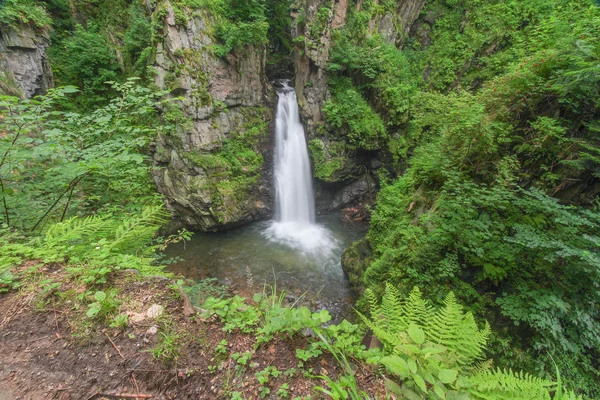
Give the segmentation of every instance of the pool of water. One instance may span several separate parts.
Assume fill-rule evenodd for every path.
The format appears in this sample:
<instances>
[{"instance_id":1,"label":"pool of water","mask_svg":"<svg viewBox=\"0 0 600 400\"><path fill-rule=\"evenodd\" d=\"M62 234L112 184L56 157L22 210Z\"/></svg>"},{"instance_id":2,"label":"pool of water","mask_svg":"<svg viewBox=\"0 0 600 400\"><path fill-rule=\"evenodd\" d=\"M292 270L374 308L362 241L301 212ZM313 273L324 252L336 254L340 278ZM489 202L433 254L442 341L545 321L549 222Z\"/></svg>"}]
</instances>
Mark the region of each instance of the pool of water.
<instances>
[{"instance_id":1,"label":"pool of water","mask_svg":"<svg viewBox=\"0 0 600 400\"><path fill-rule=\"evenodd\" d=\"M291 302L302 296L302 303L329 309L332 314L337 314L353 303L355 295L341 267L341 254L348 245L364 236L367 226L361 223L351 224L343 223L337 214L318 217L314 236L328 243L311 243L310 231L302 233L304 243L301 247L292 241L280 240L280 236L275 236L272 231L282 228L268 221L258 222L231 231L215 233L196 233L191 240L186 243L181 242L170 246L166 252L166 256L180 260L168 266L169 270L199 281L206 278L216 278L220 283L232 286L235 291L247 296L257 292L262 292L264 285L276 285L278 290L285 289Z\"/></svg>"}]
</instances>

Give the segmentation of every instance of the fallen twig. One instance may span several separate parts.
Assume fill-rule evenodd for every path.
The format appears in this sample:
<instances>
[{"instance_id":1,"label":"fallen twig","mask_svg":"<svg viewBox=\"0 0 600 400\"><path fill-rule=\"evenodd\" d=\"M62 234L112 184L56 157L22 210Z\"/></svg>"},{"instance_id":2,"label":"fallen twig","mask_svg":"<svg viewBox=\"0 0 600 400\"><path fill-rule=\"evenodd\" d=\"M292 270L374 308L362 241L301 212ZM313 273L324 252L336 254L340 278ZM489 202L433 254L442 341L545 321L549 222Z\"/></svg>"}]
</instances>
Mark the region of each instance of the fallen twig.
<instances>
[{"instance_id":1,"label":"fallen twig","mask_svg":"<svg viewBox=\"0 0 600 400\"><path fill-rule=\"evenodd\" d=\"M139 393L139 387L137 382L135 378L135 373L132 373L131 375L133 382L135 385L136 389L136 393L140 394Z\"/></svg>"},{"instance_id":2,"label":"fallen twig","mask_svg":"<svg viewBox=\"0 0 600 400\"><path fill-rule=\"evenodd\" d=\"M61 339L61 336L59 332L59 327L57 319L57 315L55 306L53 303L54 317L56 328L56 337L59 339Z\"/></svg>"},{"instance_id":3,"label":"fallen twig","mask_svg":"<svg viewBox=\"0 0 600 400\"><path fill-rule=\"evenodd\" d=\"M104 396L120 398L144 399L149 399L153 398L153 395L149 394L130 394L126 393L116 394L104 393L98 392L92 397L99 396Z\"/></svg>"},{"instance_id":4,"label":"fallen twig","mask_svg":"<svg viewBox=\"0 0 600 400\"><path fill-rule=\"evenodd\" d=\"M121 358L125 359L125 358L121 353L119 349L111 339L106 333L105 331L104 333L105 335L116 350L121 357Z\"/></svg>"}]
</instances>

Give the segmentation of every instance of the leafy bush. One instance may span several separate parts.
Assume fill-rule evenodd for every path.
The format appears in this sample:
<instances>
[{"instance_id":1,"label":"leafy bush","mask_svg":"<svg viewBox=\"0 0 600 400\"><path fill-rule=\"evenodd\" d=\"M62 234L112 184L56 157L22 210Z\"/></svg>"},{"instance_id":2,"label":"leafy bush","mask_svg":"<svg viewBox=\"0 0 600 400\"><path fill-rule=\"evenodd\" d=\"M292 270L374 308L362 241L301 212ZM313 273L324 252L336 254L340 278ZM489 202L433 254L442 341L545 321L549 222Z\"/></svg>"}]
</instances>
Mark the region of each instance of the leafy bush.
<instances>
[{"instance_id":1,"label":"leafy bush","mask_svg":"<svg viewBox=\"0 0 600 400\"><path fill-rule=\"evenodd\" d=\"M39 5L33 0L4 0L0 5L0 25L4 24L12 27L17 28L19 24L23 24L30 25L38 29L48 28L52 21L45 8Z\"/></svg>"},{"instance_id":2,"label":"leafy bush","mask_svg":"<svg viewBox=\"0 0 600 400\"><path fill-rule=\"evenodd\" d=\"M3 110L2 124L5 135L0 138L0 150L2 154L0 165L0 181L2 185L2 195L0 205L2 222L10 226L32 231L38 230L48 221L63 221L76 210L85 211L105 207L124 206L131 198L152 199L153 187L149 179L145 155L141 154L142 149L157 132L165 129L157 124L155 104L161 94L139 86L133 79L123 84L113 84L112 89L121 95L105 106L84 114L56 111L57 106L67 95L77 90L71 87L54 89L46 95L33 100L20 100L10 97L0 97L0 106Z\"/></svg>"},{"instance_id":3,"label":"leafy bush","mask_svg":"<svg viewBox=\"0 0 600 400\"><path fill-rule=\"evenodd\" d=\"M120 300L116 299L117 293L116 289L112 289L106 292L102 291L96 291L93 297L95 301L87 306L89 307L86 315L88 318L92 318L104 320L106 319L117 310L120 304Z\"/></svg>"},{"instance_id":4,"label":"leafy bush","mask_svg":"<svg viewBox=\"0 0 600 400\"><path fill-rule=\"evenodd\" d=\"M354 87L349 79L340 79L332 82L331 86L332 94L332 98L324 104L323 111L326 121L334 127L341 129L342 134L346 139L350 148L361 148L367 150L374 150L380 148L387 138L387 133L383 122L380 117L369 105L366 101Z\"/></svg>"},{"instance_id":5,"label":"leafy bush","mask_svg":"<svg viewBox=\"0 0 600 400\"><path fill-rule=\"evenodd\" d=\"M519 398L538 399L549 399L555 384L523 373L515 373L509 370L491 369L490 363L475 363L483 358L485 347L491 333L489 325L485 324L484 329L479 329L471 313L463 313L462 308L452 293L447 294L443 308L435 309L423 298L418 288L414 288L408 297L404 298L397 289L387 284L381 303L377 302L374 293L367 290L367 295L370 300L370 318L362 317L365 322L384 345L384 355L379 361L388 372L402 381L402 385L387 378L387 388L397 395L409 398L434 398L515 399Z\"/></svg>"},{"instance_id":6,"label":"leafy bush","mask_svg":"<svg viewBox=\"0 0 600 400\"><path fill-rule=\"evenodd\" d=\"M78 24L72 35L65 38L61 48L52 47L49 52L50 57L58 84L63 85L73 85L78 87L83 93L76 98L77 105L85 109L90 109L117 96L117 92L111 91L112 87L106 84L106 82L119 80L121 74L115 51L111 47L97 25L91 24L86 28Z\"/></svg>"}]
</instances>

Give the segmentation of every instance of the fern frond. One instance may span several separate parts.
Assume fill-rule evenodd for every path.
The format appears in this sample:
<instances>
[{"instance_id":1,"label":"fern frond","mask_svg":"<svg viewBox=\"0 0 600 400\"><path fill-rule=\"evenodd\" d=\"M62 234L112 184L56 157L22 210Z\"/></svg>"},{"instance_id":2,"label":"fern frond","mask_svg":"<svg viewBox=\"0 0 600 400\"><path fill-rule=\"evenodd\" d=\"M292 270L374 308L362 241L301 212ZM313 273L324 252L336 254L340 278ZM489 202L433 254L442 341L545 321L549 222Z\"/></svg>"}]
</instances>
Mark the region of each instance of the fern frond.
<instances>
[{"instance_id":1,"label":"fern frond","mask_svg":"<svg viewBox=\"0 0 600 400\"><path fill-rule=\"evenodd\" d=\"M407 329L408 325L407 315L403 312L402 297L399 291L393 286L386 282L386 287L379 310L380 315L378 317L377 322L380 327L386 329L391 335Z\"/></svg>"},{"instance_id":2,"label":"fern frond","mask_svg":"<svg viewBox=\"0 0 600 400\"><path fill-rule=\"evenodd\" d=\"M137 251L151 241L157 229L166 219L166 213L159 207L146 207L141 214L123 220L116 228L114 232L114 238L110 243L111 248L119 251L128 253Z\"/></svg>"},{"instance_id":3,"label":"fern frond","mask_svg":"<svg viewBox=\"0 0 600 400\"><path fill-rule=\"evenodd\" d=\"M427 329L429 336L433 342L447 347L452 353L456 355L456 362L461 365L469 364L476 360L481 358L487 342L490 333L490 329L487 323L482 330L479 330L471 313L462 314L462 306L458 303L454 294L450 292L444 301L444 307L439 309L428 322Z\"/></svg>"},{"instance_id":4,"label":"fern frond","mask_svg":"<svg viewBox=\"0 0 600 400\"><path fill-rule=\"evenodd\" d=\"M42 243L45 248L50 248L85 241L85 239L99 235L108 235L114 228L114 221L112 221L106 216L101 216L96 215L83 218L74 217L62 222L54 224L48 228L44 236Z\"/></svg>"},{"instance_id":5,"label":"fern frond","mask_svg":"<svg viewBox=\"0 0 600 400\"><path fill-rule=\"evenodd\" d=\"M418 287L414 287L408 297L407 301L403 303L403 314L406 315L406 327L413 323L421 327L426 327L429 319L432 312L433 308L427 301L422 298L422 294Z\"/></svg>"},{"instance_id":6,"label":"fern frond","mask_svg":"<svg viewBox=\"0 0 600 400\"><path fill-rule=\"evenodd\" d=\"M523 399L537 399L541 400L550 399L549 388L553 387L554 383L538 378L523 372L514 372L511 370L497 370L485 370L478 373L467 378L470 394L476 399L512 400Z\"/></svg>"}]
</instances>

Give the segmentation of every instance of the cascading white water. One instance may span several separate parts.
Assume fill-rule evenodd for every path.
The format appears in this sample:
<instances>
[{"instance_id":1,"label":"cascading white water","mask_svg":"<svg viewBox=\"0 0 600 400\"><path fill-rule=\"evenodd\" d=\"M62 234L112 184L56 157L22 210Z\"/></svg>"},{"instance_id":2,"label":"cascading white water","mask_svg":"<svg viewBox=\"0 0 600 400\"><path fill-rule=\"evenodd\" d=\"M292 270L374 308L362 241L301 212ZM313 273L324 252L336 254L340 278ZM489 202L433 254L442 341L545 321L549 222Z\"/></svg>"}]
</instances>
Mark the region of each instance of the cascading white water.
<instances>
[{"instance_id":1,"label":"cascading white water","mask_svg":"<svg viewBox=\"0 0 600 400\"><path fill-rule=\"evenodd\" d=\"M275 181L276 189L276 213L278 222L295 222L305 224L315 223L314 199L312 187L312 180L309 160L304 130L299 118L299 113L296 93L286 85L279 94L276 118Z\"/></svg>"},{"instance_id":2,"label":"cascading white water","mask_svg":"<svg viewBox=\"0 0 600 400\"><path fill-rule=\"evenodd\" d=\"M276 116L275 161L276 219L266 231L267 237L276 242L299 249L305 253L327 257L338 245L337 241L333 239L329 231L315 223L315 211L310 164L304 130L300 120L296 92L285 84L278 94L279 97Z\"/></svg>"}]
</instances>

